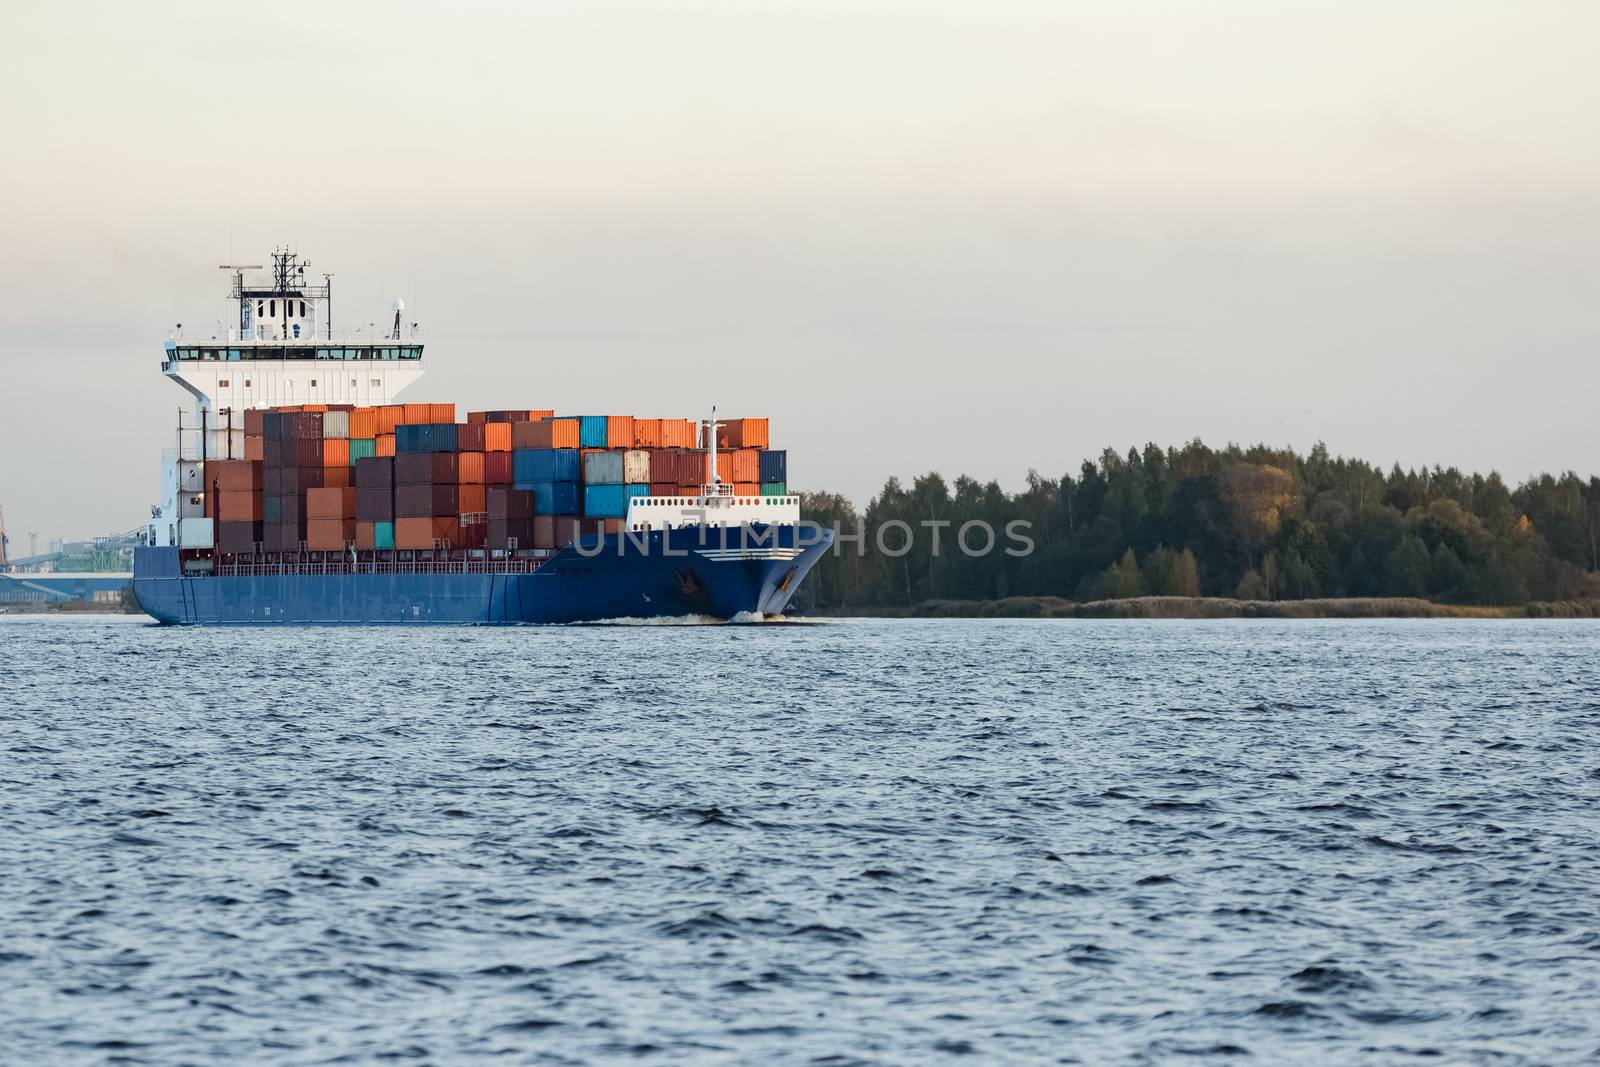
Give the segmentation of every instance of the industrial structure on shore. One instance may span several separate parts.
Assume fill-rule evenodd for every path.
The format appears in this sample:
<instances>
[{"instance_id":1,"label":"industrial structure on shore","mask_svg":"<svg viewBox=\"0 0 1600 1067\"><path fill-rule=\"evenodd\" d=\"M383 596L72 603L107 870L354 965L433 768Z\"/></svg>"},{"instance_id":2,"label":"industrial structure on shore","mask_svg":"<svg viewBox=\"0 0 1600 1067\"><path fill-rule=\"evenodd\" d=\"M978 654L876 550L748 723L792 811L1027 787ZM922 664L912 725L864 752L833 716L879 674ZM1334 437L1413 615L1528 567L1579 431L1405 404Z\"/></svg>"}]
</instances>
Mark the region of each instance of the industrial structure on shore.
<instances>
[{"instance_id":1,"label":"industrial structure on shore","mask_svg":"<svg viewBox=\"0 0 1600 1067\"><path fill-rule=\"evenodd\" d=\"M6 530L3 509L0 509L0 604L90 602L114 603L121 599L131 580L133 546L144 543L144 528L126 533L72 542L53 542L42 554L30 543L27 555L19 556Z\"/></svg>"}]
</instances>

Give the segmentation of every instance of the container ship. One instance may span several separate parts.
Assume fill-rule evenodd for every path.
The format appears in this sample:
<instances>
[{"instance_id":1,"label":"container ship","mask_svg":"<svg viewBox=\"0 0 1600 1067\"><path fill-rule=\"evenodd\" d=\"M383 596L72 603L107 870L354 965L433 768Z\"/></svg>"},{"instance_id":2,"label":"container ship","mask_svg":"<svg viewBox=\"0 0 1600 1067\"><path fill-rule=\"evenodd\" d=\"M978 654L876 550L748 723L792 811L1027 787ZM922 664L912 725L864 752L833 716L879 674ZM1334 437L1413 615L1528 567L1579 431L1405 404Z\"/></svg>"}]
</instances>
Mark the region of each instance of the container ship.
<instances>
[{"instance_id":1,"label":"container ship","mask_svg":"<svg viewBox=\"0 0 1600 1067\"><path fill-rule=\"evenodd\" d=\"M144 611L166 624L523 624L687 617L759 620L782 614L805 576L832 543L832 533L800 521L798 498L788 492L787 452L771 448L766 418L642 418L625 415L559 415L555 410L525 408L469 412L458 421L455 405L396 401L423 374L423 335L396 300L393 327L336 335L331 328L331 275L318 285L294 252L278 251L268 277L248 275L262 266L231 266L230 325L209 340L187 341L178 327L166 341L162 372L193 397L193 411L180 411L173 447L162 452L163 495L134 558L133 593Z\"/></svg>"}]
</instances>

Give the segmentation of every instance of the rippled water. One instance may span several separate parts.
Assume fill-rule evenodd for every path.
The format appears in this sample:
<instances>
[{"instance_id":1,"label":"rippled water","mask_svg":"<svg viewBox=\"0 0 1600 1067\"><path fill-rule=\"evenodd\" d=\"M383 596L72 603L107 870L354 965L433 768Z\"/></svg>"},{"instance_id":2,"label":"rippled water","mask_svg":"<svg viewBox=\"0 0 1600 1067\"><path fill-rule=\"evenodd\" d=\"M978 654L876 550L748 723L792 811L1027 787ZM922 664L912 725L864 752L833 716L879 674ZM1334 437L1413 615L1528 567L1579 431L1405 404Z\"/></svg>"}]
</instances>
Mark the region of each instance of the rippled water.
<instances>
[{"instance_id":1,"label":"rippled water","mask_svg":"<svg viewBox=\"0 0 1600 1067\"><path fill-rule=\"evenodd\" d=\"M1166 1062L1189 1057L1317 1062L1549 1063L1591 1057L1600 1047L1600 625L1532 622L853 622L782 626L413 630L171 630L125 619L0 619L0 1062L15 1063L641 1062L688 1063Z\"/></svg>"}]
</instances>

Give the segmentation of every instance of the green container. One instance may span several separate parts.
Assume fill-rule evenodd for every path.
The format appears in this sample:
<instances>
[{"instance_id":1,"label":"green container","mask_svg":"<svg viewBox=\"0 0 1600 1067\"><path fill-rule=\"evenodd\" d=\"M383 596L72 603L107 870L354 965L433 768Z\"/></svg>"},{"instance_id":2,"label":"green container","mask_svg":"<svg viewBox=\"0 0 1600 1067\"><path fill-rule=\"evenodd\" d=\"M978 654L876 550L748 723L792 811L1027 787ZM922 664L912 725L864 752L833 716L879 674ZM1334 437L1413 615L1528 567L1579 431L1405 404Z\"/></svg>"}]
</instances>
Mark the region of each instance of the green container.
<instances>
[{"instance_id":1,"label":"green container","mask_svg":"<svg viewBox=\"0 0 1600 1067\"><path fill-rule=\"evenodd\" d=\"M374 545L376 549L394 549L394 522L374 522Z\"/></svg>"},{"instance_id":2,"label":"green container","mask_svg":"<svg viewBox=\"0 0 1600 1067\"><path fill-rule=\"evenodd\" d=\"M760 492L762 496L784 496L788 495L786 482L767 482L761 484Z\"/></svg>"},{"instance_id":3,"label":"green container","mask_svg":"<svg viewBox=\"0 0 1600 1067\"><path fill-rule=\"evenodd\" d=\"M350 438L349 443L349 464L354 467L358 460L364 458L371 458L376 456L376 439L364 439Z\"/></svg>"}]
</instances>

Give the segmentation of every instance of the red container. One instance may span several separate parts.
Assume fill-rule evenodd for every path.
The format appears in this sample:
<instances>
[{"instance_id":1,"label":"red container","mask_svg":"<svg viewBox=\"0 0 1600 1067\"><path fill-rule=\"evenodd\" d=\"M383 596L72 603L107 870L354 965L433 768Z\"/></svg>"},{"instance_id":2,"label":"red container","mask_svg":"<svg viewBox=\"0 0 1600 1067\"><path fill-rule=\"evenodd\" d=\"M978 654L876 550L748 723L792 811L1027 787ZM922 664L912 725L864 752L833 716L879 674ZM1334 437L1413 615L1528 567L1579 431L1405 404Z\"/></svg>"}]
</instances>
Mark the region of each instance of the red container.
<instances>
[{"instance_id":1,"label":"red container","mask_svg":"<svg viewBox=\"0 0 1600 1067\"><path fill-rule=\"evenodd\" d=\"M485 450L485 428L483 423L467 423L458 425L456 429L457 437L457 450L461 452L481 452Z\"/></svg>"},{"instance_id":2,"label":"red container","mask_svg":"<svg viewBox=\"0 0 1600 1067\"><path fill-rule=\"evenodd\" d=\"M300 467L321 467L325 465L323 461L323 442L320 437L315 439L305 438L286 443L286 449L292 447L293 465ZM290 453L286 451L285 460L287 466Z\"/></svg>"},{"instance_id":3,"label":"red container","mask_svg":"<svg viewBox=\"0 0 1600 1067\"><path fill-rule=\"evenodd\" d=\"M674 496L678 495L678 487L675 483L665 482L652 482L650 485L650 496Z\"/></svg>"},{"instance_id":4,"label":"red container","mask_svg":"<svg viewBox=\"0 0 1600 1067\"><path fill-rule=\"evenodd\" d=\"M480 513L472 518L465 514L461 515L459 541L452 547L468 550L480 550L486 548L487 523Z\"/></svg>"},{"instance_id":5,"label":"red container","mask_svg":"<svg viewBox=\"0 0 1600 1067\"><path fill-rule=\"evenodd\" d=\"M514 481L513 453L508 452L488 452L484 454L484 483L490 485L511 485Z\"/></svg>"},{"instance_id":6,"label":"red container","mask_svg":"<svg viewBox=\"0 0 1600 1067\"><path fill-rule=\"evenodd\" d=\"M327 518L313 518L308 521L306 539L308 551L341 551L356 540L355 521L351 519Z\"/></svg>"},{"instance_id":7,"label":"red container","mask_svg":"<svg viewBox=\"0 0 1600 1067\"><path fill-rule=\"evenodd\" d=\"M265 409L247 409L244 413L244 431L247 437L262 437L264 433L264 425Z\"/></svg>"},{"instance_id":8,"label":"red container","mask_svg":"<svg viewBox=\"0 0 1600 1067\"><path fill-rule=\"evenodd\" d=\"M259 436L245 436L244 460L265 461L265 440Z\"/></svg>"}]
</instances>

